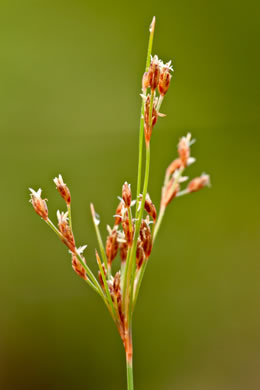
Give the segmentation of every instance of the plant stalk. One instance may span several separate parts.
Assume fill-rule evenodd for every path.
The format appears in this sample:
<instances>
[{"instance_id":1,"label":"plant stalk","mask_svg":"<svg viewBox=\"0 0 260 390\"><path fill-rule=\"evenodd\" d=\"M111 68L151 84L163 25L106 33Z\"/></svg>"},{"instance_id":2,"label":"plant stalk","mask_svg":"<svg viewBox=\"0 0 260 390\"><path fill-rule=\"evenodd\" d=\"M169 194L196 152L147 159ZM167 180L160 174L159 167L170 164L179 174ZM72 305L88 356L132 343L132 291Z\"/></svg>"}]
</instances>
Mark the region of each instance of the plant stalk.
<instances>
[{"instance_id":1,"label":"plant stalk","mask_svg":"<svg viewBox=\"0 0 260 390\"><path fill-rule=\"evenodd\" d=\"M126 361L127 381L127 390L134 390L133 370L133 357L132 338L132 332L130 327L127 336L127 338L125 343Z\"/></svg>"},{"instance_id":2,"label":"plant stalk","mask_svg":"<svg viewBox=\"0 0 260 390\"><path fill-rule=\"evenodd\" d=\"M138 166L137 187L137 194L136 199L139 196L141 189L142 165L143 144L144 122L144 102L142 99L141 112L140 120L139 135L139 155ZM145 72L147 72L150 65L153 42L155 26L155 17L154 17L151 24L150 28L150 32L148 46L146 62ZM137 216L138 203L136 206L136 214Z\"/></svg>"}]
</instances>

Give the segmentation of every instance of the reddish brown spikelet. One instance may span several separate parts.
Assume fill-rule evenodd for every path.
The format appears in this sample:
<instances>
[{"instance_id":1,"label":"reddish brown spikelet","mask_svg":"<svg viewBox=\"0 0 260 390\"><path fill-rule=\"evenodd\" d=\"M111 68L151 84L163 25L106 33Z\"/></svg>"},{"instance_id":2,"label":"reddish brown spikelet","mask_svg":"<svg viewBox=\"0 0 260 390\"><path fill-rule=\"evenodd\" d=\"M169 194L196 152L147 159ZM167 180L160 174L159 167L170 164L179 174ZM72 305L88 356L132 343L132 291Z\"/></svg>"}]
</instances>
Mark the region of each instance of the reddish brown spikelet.
<instances>
[{"instance_id":1,"label":"reddish brown spikelet","mask_svg":"<svg viewBox=\"0 0 260 390\"><path fill-rule=\"evenodd\" d=\"M115 275L114 277L113 286L114 293L117 298L120 294L120 283L121 275L119 270Z\"/></svg>"},{"instance_id":2,"label":"reddish brown spikelet","mask_svg":"<svg viewBox=\"0 0 260 390\"><path fill-rule=\"evenodd\" d=\"M169 71L169 67L167 66L164 66L160 75L159 83L158 88L160 95L164 96L167 92L169 88L170 84L171 78L172 77Z\"/></svg>"},{"instance_id":3,"label":"reddish brown spikelet","mask_svg":"<svg viewBox=\"0 0 260 390\"><path fill-rule=\"evenodd\" d=\"M108 235L106 243L106 253L108 261L109 266L115 258L117 254L118 250L118 245L119 247L117 240L117 233L116 229L113 229L109 235Z\"/></svg>"},{"instance_id":4,"label":"reddish brown spikelet","mask_svg":"<svg viewBox=\"0 0 260 390\"><path fill-rule=\"evenodd\" d=\"M150 255L152 250L152 237L150 228L148 223L144 220L143 220L141 225L140 232L140 238L142 245L146 257L147 259Z\"/></svg>"},{"instance_id":5,"label":"reddish brown spikelet","mask_svg":"<svg viewBox=\"0 0 260 390\"><path fill-rule=\"evenodd\" d=\"M175 198L180 189L179 183L176 182L175 178L171 178L167 184L165 189L163 190L162 201L162 206L166 207L172 200L174 198Z\"/></svg>"},{"instance_id":6,"label":"reddish brown spikelet","mask_svg":"<svg viewBox=\"0 0 260 390\"><path fill-rule=\"evenodd\" d=\"M205 187L205 186L209 186L210 182L209 175L204 174L199 177L195 178L189 183L187 188L189 192L195 192Z\"/></svg>"},{"instance_id":7,"label":"reddish brown spikelet","mask_svg":"<svg viewBox=\"0 0 260 390\"><path fill-rule=\"evenodd\" d=\"M118 312L121 324L120 334L122 338L123 342L124 340L124 314L122 308L122 299L121 294L117 296L117 300Z\"/></svg>"},{"instance_id":8,"label":"reddish brown spikelet","mask_svg":"<svg viewBox=\"0 0 260 390\"><path fill-rule=\"evenodd\" d=\"M122 217L122 212L123 202L120 202L116 210L115 219L115 223L113 224L118 225L121 223Z\"/></svg>"},{"instance_id":9,"label":"reddish brown spikelet","mask_svg":"<svg viewBox=\"0 0 260 390\"><path fill-rule=\"evenodd\" d=\"M137 246L136 253L136 263L137 269L140 269L145 259L145 254L141 241L139 241Z\"/></svg>"},{"instance_id":10,"label":"reddish brown spikelet","mask_svg":"<svg viewBox=\"0 0 260 390\"><path fill-rule=\"evenodd\" d=\"M133 225L131 230L129 220L128 218L125 218L122 223L122 225L124 232L126 241L128 246L131 247L133 242L134 231L133 230Z\"/></svg>"},{"instance_id":11,"label":"reddish brown spikelet","mask_svg":"<svg viewBox=\"0 0 260 390\"><path fill-rule=\"evenodd\" d=\"M59 230L62 236L62 240L68 247L72 252L76 252L74 251L76 250L74 237L71 229L68 223L67 217L68 213L69 212L63 213L64 212L60 213L58 210L57 214L58 220L58 224Z\"/></svg>"},{"instance_id":12,"label":"reddish brown spikelet","mask_svg":"<svg viewBox=\"0 0 260 390\"><path fill-rule=\"evenodd\" d=\"M178 149L179 156L181 160L184 167L186 167L187 166L190 155L189 137L188 136L186 137L182 137L180 141L179 140Z\"/></svg>"},{"instance_id":13,"label":"reddish brown spikelet","mask_svg":"<svg viewBox=\"0 0 260 390\"><path fill-rule=\"evenodd\" d=\"M59 175L59 177L54 179L54 183L56 184L56 187L58 191L62 197L68 205L71 203L71 198L70 191L66 184L63 181L63 179L61 175Z\"/></svg>"},{"instance_id":14,"label":"reddish brown spikelet","mask_svg":"<svg viewBox=\"0 0 260 390\"><path fill-rule=\"evenodd\" d=\"M151 63L148 72L148 76L147 76L151 90L154 91L157 87L159 82L160 74L160 68L158 58L156 55L152 58Z\"/></svg>"},{"instance_id":15,"label":"reddish brown spikelet","mask_svg":"<svg viewBox=\"0 0 260 390\"><path fill-rule=\"evenodd\" d=\"M158 118L158 113L155 107L155 105L153 105L152 118L151 123L149 123L149 119L150 103L150 95L148 95L145 102L144 113L144 130L146 143L149 144L152 133L152 130L156 123Z\"/></svg>"},{"instance_id":16,"label":"reddish brown spikelet","mask_svg":"<svg viewBox=\"0 0 260 390\"><path fill-rule=\"evenodd\" d=\"M128 243L126 242L121 242L119 246L120 248L120 257L122 262L125 262L127 257L128 247Z\"/></svg>"},{"instance_id":17,"label":"reddish brown spikelet","mask_svg":"<svg viewBox=\"0 0 260 390\"><path fill-rule=\"evenodd\" d=\"M114 292L113 283L111 280L108 280L107 283L109 291L111 296L112 302L115 302L115 296Z\"/></svg>"},{"instance_id":18,"label":"reddish brown spikelet","mask_svg":"<svg viewBox=\"0 0 260 390\"><path fill-rule=\"evenodd\" d=\"M122 197L125 203L125 205L128 209L131 205L131 190L130 185L126 182L125 182L122 188Z\"/></svg>"},{"instance_id":19,"label":"reddish brown spikelet","mask_svg":"<svg viewBox=\"0 0 260 390\"><path fill-rule=\"evenodd\" d=\"M46 202L46 200L42 199L41 196L41 189L40 189L36 192L32 189L30 189L31 193L31 198L30 202L31 202L36 213L46 221L48 220L48 210Z\"/></svg>"},{"instance_id":20,"label":"reddish brown spikelet","mask_svg":"<svg viewBox=\"0 0 260 390\"><path fill-rule=\"evenodd\" d=\"M96 258L98 264L102 267L105 278L106 278L107 274L107 272L104 264L105 263L101 264L101 260L99 255L97 251L98 250L95 250ZM98 271L98 277L102 288L105 289L104 283L101 271Z\"/></svg>"},{"instance_id":21,"label":"reddish brown spikelet","mask_svg":"<svg viewBox=\"0 0 260 390\"><path fill-rule=\"evenodd\" d=\"M142 89L145 93L146 90L149 86L149 72L145 72L142 79Z\"/></svg>"},{"instance_id":22,"label":"reddish brown spikelet","mask_svg":"<svg viewBox=\"0 0 260 390\"><path fill-rule=\"evenodd\" d=\"M183 165L183 163L181 159L182 158L178 158L176 159L169 165L167 169L167 173L169 176L173 174L176 170L180 169Z\"/></svg>"},{"instance_id":23,"label":"reddish brown spikelet","mask_svg":"<svg viewBox=\"0 0 260 390\"><path fill-rule=\"evenodd\" d=\"M77 274L85 280L87 280L87 276L86 272L84 268L80 262L77 258L76 255L73 254L72 257L72 267Z\"/></svg>"},{"instance_id":24,"label":"reddish brown spikelet","mask_svg":"<svg viewBox=\"0 0 260 390\"><path fill-rule=\"evenodd\" d=\"M104 291L105 289L105 287L101 271L98 271L98 276L100 283L100 284ZM102 264L102 268L104 273L105 279L107 274L104 264Z\"/></svg>"},{"instance_id":25,"label":"reddish brown spikelet","mask_svg":"<svg viewBox=\"0 0 260 390\"><path fill-rule=\"evenodd\" d=\"M155 208L155 206L152 202L148 194L147 194L144 207L146 211L152 218L155 223L157 216L156 206Z\"/></svg>"}]
</instances>

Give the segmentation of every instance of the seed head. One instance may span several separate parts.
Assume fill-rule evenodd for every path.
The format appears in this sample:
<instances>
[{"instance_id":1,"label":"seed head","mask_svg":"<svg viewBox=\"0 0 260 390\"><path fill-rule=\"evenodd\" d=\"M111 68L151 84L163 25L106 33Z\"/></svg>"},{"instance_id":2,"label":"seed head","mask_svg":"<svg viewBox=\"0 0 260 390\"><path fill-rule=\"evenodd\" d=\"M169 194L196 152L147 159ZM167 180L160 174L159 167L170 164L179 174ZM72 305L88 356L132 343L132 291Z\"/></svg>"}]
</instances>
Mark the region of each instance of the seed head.
<instances>
[{"instance_id":1,"label":"seed head","mask_svg":"<svg viewBox=\"0 0 260 390\"><path fill-rule=\"evenodd\" d=\"M65 183L64 184L63 179L61 175L59 173L58 179L56 176L53 181L56 185L56 187L58 191L62 197L68 205L71 203L71 197L69 189Z\"/></svg>"},{"instance_id":2,"label":"seed head","mask_svg":"<svg viewBox=\"0 0 260 390\"><path fill-rule=\"evenodd\" d=\"M119 225L121 223L122 217L122 213L123 203L121 200L116 210L114 217L115 217L115 221L114 223L115 225Z\"/></svg>"},{"instance_id":3,"label":"seed head","mask_svg":"<svg viewBox=\"0 0 260 390\"><path fill-rule=\"evenodd\" d=\"M58 224L59 230L62 236L62 241L67 245L70 250L70 251L74 253L76 249L74 237L70 227L68 223L68 212L61 212L61 214L59 210L57 212Z\"/></svg>"},{"instance_id":4,"label":"seed head","mask_svg":"<svg viewBox=\"0 0 260 390\"><path fill-rule=\"evenodd\" d=\"M151 57L151 63L148 72L148 76L147 76L149 84L149 86L153 92L157 87L159 82L160 74L160 65L159 60L157 55L153 56L155 57Z\"/></svg>"},{"instance_id":5,"label":"seed head","mask_svg":"<svg viewBox=\"0 0 260 390\"><path fill-rule=\"evenodd\" d=\"M119 249L120 247L120 257L123 264L126 261L128 249L128 244L125 240L125 242L120 242Z\"/></svg>"},{"instance_id":6,"label":"seed head","mask_svg":"<svg viewBox=\"0 0 260 390\"><path fill-rule=\"evenodd\" d=\"M146 99L145 97L144 116L144 130L146 143L149 144L152 133L152 130L156 123L158 118L158 112L157 112L155 104L153 104L152 117L151 122L151 124L149 120L150 104L150 95L147 95Z\"/></svg>"},{"instance_id":7,"label":"seed head","mask_svg":"<svg viewBox=\"0 0 260 390\"><path fill-rule=\"evenodd\" d=\"M132 245L134 233L133 228L133 224L132 226L132 230L130 229L130 225L128 216L129 215L125 214L125 217L123 221L122 222L122 226L124 231L125 237L125 239L129 247L133 246Z\"/></svg>"},{"instance_id":8,"label":"seed head","mask_svg":"<svg viewBox=\"0 0 260 390\"><path fill-rule=\"evenodd\" d=\"M174 177L172 177L167 184L164 190L163 191L162 199L161 204L162 202L162 206L166 207L172 200L174 198L175 198L180 189L180 185L179 184Z\"/></svg>"},{"instance_id":9,"label":"seed head","mask_svg":"<svg viewBox=\"0 0 260 390\"><path fill-rule=\"evenodd\" d=\"M140 240L146 257L147 259L150 255L152 250L152 237L151 232L148 221L144 220L142 220L140 231ZM149 221L149 216L148 219Z\"/></svg>"},{"instance_id":10,"label":"seed head","mask_svg":"<svg viewBox=\"0 0 260 390\"><path fill-rule=\"evenodd\" d=\"M73 254L72 257L72 267L77 274L85 280L87 280L87 275L85 269L77 258L75 254Z\"/></svg>"},{"instance_id":11,"label":"seed head","mask_svg":"<svg viewBox=\"0 0 260 390\"><path fill-rule=\"evenodd\" d=\"M148 193L147 192L146 197L144 207L146 211L152 218L155 223L157 217L157 213L155 205L153 204L151 199ZM141 194L140 199L142 199L142 195Z\"/></svg>"},{"instance_id":12,"label":"seed head","mask_svg":"<svg viewBox=\"0 0 260 390\"><path fill-rule=\"evenodd\" d=\"M140 269L145 259L145 254L141 240L138 240L138 243L136 251L136 263L137 269Z\"/></svg>"},{"instance_id":13,"label":"seed head","mask_svg":"<svg viewBox=\"0 0 260 390\"><path fill-rule=\"evenodd\" d=\"M131 190L130 185L126 182L125 182L122 188L122 197L125 203L125 205L128 209L131 205Z\"/></svg>"},{"instance_id":14,"label":"seed head","mask_svg":"<svg viewBox=\"0 0 260 390\"><path fill-rule=\"evenodd\" d=\"M187 188L189 192L195 192L205 187L206 186L210 186L210 179L209 175L205 174L203 174L199 177L195 178L189 183Z\"/></svg>"},{"instance_id":15,"label":"seed head","mask_svg":"<svg viewBox=\"0 0 260 390\"><path fill-rule=\"evenodd\" d=\"M145 72L142 79L142 89L144 93L145 93L147 89L149 86L149 72Z\"/></svg>"},{"instance_id":16,"label":"seed head","mask_svg":"<svg viewBox=\"0 0 260 390\"><path fill-rule=\"evenodd\" d=\"M178 145L178 150L179 156L181 160L184 167L185 167L189 164L188 163L190 156L190 149L191 135L189 132L186 137L182 137Z\"/></svg>"},{"instance_id":17,"label":"seed head","mask_svg":"<svg viewBox=\"0 0 260 390\"><path fill-rule=\"evenodd\" d=\"M170 176L177 170L181 168L183 164L181 159L179 158L175 159L168 167L167 170L167 174Z\"/></svg>"},{"instance_id":18,"label":"seed head","mask_svg":"<svg viewBox=\"0 0 260 390\"><path fill-rule=\"evenodd\" d=\"M102 267L105 278L106 278L107 274L107 273L104 263L101 264L101 261L98 253L97 250L95 251L97 263ZM99 270L98 273L98 275L100 283L102 288L105 289L103 277L102 278L102 274Z\"/></svg>"},{"instance_id":19,"label":"seed head","mask_svg":"<svg viewBox=\"0 0 260 390\"><path fill-rule=\"evenodd\" d=\"M165 95L167 92L170 85L170 83L172 75L170 74L170 70L174 71L173 70L171 66L171 61L170 61L164 65L162 65L161 72L160 76L159 81L158 89L161 96L165 96Z\"/></svg>"},{"instance_id":20,"label":"seed head","mask_svg":"<svg viewBox=\"0 0 260 390\"><path fill-rule=\"evenodd\" d=\"M121 274L119 270L118 273L117 271L114 277L113 286L114 293L117 298L120 294L120 284Z\"/></svg>"},{"instance_id":21,"label":"seed head","mask_svg":"<svg viewBox=\"0 0 260 390\"><path fill-rule=\"evenodd\" d=\"M42 199L41 196L41 192L42 190L40 188L37 192L30 188L29 189L31 192L30 196L31 196L30 202L31 202L36 213L46 221L48 220L48 210L46 202L46 200Z\"/></svg>"},{"instance_id":22,"label":"seed head","mask_svg":"<svg viewBox=\"0 0 260 390\"><path fill-rule=\"evenodd\" d=\"M108 264L111 265L117 254L118 250L117 234L117 230L115 227L110 233L107 238L106 245L106 253L108 261Z\"/></svg>"}]
</instances>

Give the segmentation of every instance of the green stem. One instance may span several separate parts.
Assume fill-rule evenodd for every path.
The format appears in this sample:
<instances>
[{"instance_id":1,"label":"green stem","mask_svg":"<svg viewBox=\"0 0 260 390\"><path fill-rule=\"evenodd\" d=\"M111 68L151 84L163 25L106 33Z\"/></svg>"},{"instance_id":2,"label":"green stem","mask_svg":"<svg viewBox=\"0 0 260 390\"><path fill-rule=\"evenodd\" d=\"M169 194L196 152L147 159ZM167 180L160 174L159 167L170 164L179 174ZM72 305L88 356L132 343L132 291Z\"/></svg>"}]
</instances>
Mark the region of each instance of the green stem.
<instances>
[{"instance_id":1,"label":"green stem","mask_svg":"<svg viewBox=\"0 0 260 390\"><path fill-rule=\"evenodd\" d=\"M71 209L71 205L69 204L67 204L68 216L70 229L72 230L72 220Z\"/></svg>"},{"instance_id":2,"label":"green stem","mask_svg":"<svg viewBox=\"0 0 260 390\"><path fill-rule=\"evenodd\" d=\"M131 323L132 307L133 300L134 284L134 280L136 264L135 262L137 243L140 231L144 209L145 202L148 186L149 179L150 163L150 144L148 144L146 148L146 165L144 183L142 198L141 205L136 226L136 232L135 230L134 240L130 256L128 275L127 295L126 298L128 297L128 305L126 305L127 312L126 310L127 315L130 320L129 322Z\"/></svg>"},{"instance_id":3,"label":"green stem","mask_svg":"<svg viewBox=\"0 0 260 390\"><path fill-rule=\"evenodd\" d=\"M131 326L130 326L127 333L127 337L125 341L126 362L127 376L127 390L134 390L133 370L133 356L132 337L132 330Z\"/></svg>"},{"instance_id":4,"label":"green stem","mask_svg":"<svg viewBox=\"0 0 260 390\"><path fill-rule=\"evenodd\" d=\"M164 96L160 95L156 109L158 113L159 113L161 105L163 101Z\"/></svg>"},{"instance_id":5,"label":"green stem","mask_svg":"<svg viewBox=\"0 0 260 390\"><path fill-rule=\"evenodd\" d=\"M153 108L154 102L155 92L153 89L151 92L151 97L149 111L149 124L152 129L152 118Z\"/></svg>"},{"instance_id":6,"label":"green stem","mask_svg":"<svg viewBox=\"0 0 260 390\"><path fill-rule=\"evenodd\" d=\"M126 297L128 292L127 287L127 278L129 270L129 264L131 256L131 248L128 247L126 263L125 265L123 279L123 309L124 313L126 313L127 297Z\"/></svg>"},{"instance_id":7,"label":"green stem","mask_svg":"<svg viewBox=\"0 0 260 390\"><path fill-rule=\"evenodd\" d=\"M133 390L134 388L133 375L133 371L132 358L131 361L126 360L127 374L127 389L129 390Z\"/></svg>"},{"instance_id":8,"label":"green stem","mask_svg":"<svg viewBox=\"0 0 260 390\"><path fill-rule=\"evenodd\" d=\"M117 317L114 305L113 304L111 296L109 290L106 278L104 272L101 262L99 258L99 256L96 252L96 256L98 265L101 275L104 285L108 301L109 304L111 308L112 312L112 316L114 320L115 322Z\"/></svg>"},{"instance_id":9,"label":"green stem","mask_svg":"<svg viewBox=\"0 0 260 390\"><path fill-rule=\"evenodd\" d=\"M87 284L96 292L100 295L107 307L113 318L112 311L112 310L99 284L94 275L88 266L85 264L80 255L76 250L75 254L77 258L81 264L84 268L89 278L86 279ZM64 239L62 235L50 219L45 220L45 221L48 225L57 235L60 239Z\"/></svg>"},{"instance_id":10,"label":"green stem","mask_svg":"<svg viewBox=\"0 0 260 390\"><path fill-rule=\"evenodd\" d=\"M98 225L96 222L96 215L94 207L95 206L91 203L90 205L92 217L93 222L100 250L102 259L106 269L108 273L108 278L110 277L111 271L112 270L108 269L107 259L105 251L104 246L100 232Z\"/></svg>"},{"instance_id":11,"label":"green stem","mask_svg":"<svg viewBox=\"0 0 260 390\"><path fill-rule=\"evenodd\" d=\"M142 166L143 142L144 124L144 100L142 100L141 111L140 121L139 132L139 156L138 165L137 186L137 194L136 199L139 195L141 190L141 186ZM154 17L151 24L150 29L150 34L149 38L147 54L145 71L147 71L150 65L152 48L153 44L154 33L155 25L155 17ZM136 214L137 216L137 211L138 205L136 205Z\"/></svg>"},{"instance_id":12,"label":"green stem","mask_svg":"<svg viewBox=\"0 0 260 390\"><path fill-rule=\"evenodd\" d=\"M148 261L146 260L144 264L143 264L137 279L136 288L134 293L133 302L133 309L134 309L139 292L142 281L147 265ZM155 239L157 235L163 219L165 213L166 207L163 205L161 205L159 215L153 231L153 244L155 240ZM177 185L180 178L185 168L181 168L179 171L178 175L177 175L173 184L173 188ZM166 173L166 174L164 182L164 186L162 192L162 196L169 180L169 176L167 172Z\"/></svg>"},{"instance_id":13,"label":"green stem","mask_svg":"<svg viewBox=\"0 0 260 390\"><path fill-rule=\"evenodd\" d=\"M165 208L166 210L165 206L161 206L159 214L154 230L153 238L153 242L154 242L158 232L163 218L165 213Z\"/></svg>"}]
</instances>

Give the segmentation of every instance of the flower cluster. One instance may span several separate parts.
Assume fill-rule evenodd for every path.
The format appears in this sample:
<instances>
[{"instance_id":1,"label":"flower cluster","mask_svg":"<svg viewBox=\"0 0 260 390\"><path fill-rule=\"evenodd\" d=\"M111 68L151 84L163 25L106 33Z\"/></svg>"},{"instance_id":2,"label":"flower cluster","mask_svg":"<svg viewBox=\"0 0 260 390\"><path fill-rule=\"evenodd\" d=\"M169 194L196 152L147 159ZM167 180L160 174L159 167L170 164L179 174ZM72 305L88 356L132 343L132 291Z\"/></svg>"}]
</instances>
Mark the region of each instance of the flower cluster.
<instances>
[{"instance_id":1,"label":"flower cluster","mask_svg":"<svg viewBox=\"0 0 260 390\"><path fill-rule=\"evenodd\" d=\"M160 60L159 60L157 55L153 56L155 57L151 57L151 62L148 70L144 73L142 81L142 90L143 92L141 96L144 101L144 129L146 144L149 144L152 133L154 127L157 122L159 116L163 117L164 115L159 112L163 99L169 88L172 75L170 72L174 70L171 65L171 61L165 64ZM146 94L148 89L150 89L150 93ZM158 91L158 96L156 96L156 91Z\"/></svg>"},{"instance_id":2,"label":"flower cluster","mask_svg":"<svg viewBox=\"0 0 260 390\"><path fill-rule=\"evenodd\" d=\"M182 183L189 179L183 173L196 160L191 155L191 146L193 142L190 133L180 139L177 149L179 155L166 169L161 198L159 214L148 193L148 188L150 164L150 141L153 129L159 116L165 116L159 112L161 105L170 85L172 68L170 62L165 64L155 56L150 58L154 30L155 20L154 18L150 30L150 35L147 65L142 81L142 113L140 123L139 146L139 158L137 182L137 195L133 198L130 184L125 182L122 187L122 191L115 213L112 227L107 226L108 233L104 245L99 229L100 219L94 208L94 204L90 205L91 213L98 243L98 250L95 250L95 255L98 266L97 278L90 268L83 254L87 246L77 247L72 225L71 206L71 194L61 175L54 179L57 190L64 201L66 206L66 211L57 211L57 227L49 218L46 200L41 197L41 188L37 192L31 189L31 202L35 211L50 227L69 250L72 261L72 268L93 290L99 294L107 307L117 327L125 348L126 354L129 389L133 390L132 367L132 316L145 270L153 249L155 240L167 207L174 198L197 191L210 184L209 176L205 174L195 178L189 182L186 188L181 189ZM146 154L143 187L141 192L143 152L143 135L146 143ZM119 256L119 269L115 269L115 260Z\"/></svg>"},{"instance_id":3,"label":"flower cluster","mask_svg":"<svg viewBox=\"0 0 260 390\"><path fill-rule=\"evenodd\" d=\"M181 182L182 183L188 180L188 177L184 176L183 175L184 170L190 165L194 163L196 159L190 155L190 147L196 141L191 139L191 135L189 132L186 137L181 138L178 144L178 153L179 157L171 162L171 163L166 170L164 184L162 191L161 203L161 207L165 207L171 202L173 198L186 194L190 192L194 192L199 190L206 186L210 186L210 182L209 175L203 174L199 177L194 179L190 182L185 190L180 191Z\"/></svg>"}]
</instances>

